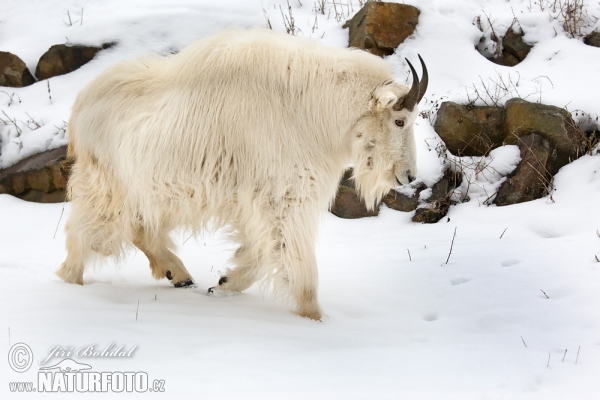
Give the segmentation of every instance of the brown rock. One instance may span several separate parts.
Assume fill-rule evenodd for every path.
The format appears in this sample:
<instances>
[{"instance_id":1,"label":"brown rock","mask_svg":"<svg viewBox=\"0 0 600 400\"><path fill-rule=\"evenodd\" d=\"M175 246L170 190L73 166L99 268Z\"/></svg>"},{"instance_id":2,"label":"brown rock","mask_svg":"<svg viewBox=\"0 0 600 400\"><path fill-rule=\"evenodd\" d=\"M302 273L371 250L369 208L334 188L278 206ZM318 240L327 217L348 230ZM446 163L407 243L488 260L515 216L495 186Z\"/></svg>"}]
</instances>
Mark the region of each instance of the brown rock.
<instances>
[{"instance_id":1,"label":"brown rock","mask_svg":"<svg viewBox=\"0 0 600 400\"><path fill-rule=\"evenodd\" d=\"M379 205L372 211L367 210L367 207L358 194L351 179L352 173L352 169L348 169L345 173L339 185L335 200L330 209L333 214L341 218L348 219L353 219L373 216L377 216L379 212Z\"/></svg>"},{"instance_id":2,"label":"brown rock","mask_svg":"<svg viewBox=\"0 0 600 400\"><path fill-rule=\"evenodd\" d=\"M25 200L46 203L60 202L65 201L65 192L71 164L66 158L66 153L67 145L59 148L40 153L27 158L10 167L0 171L0 194L10 194Z\"/></svg>"},{"instance_id":3,"label":"brown rock","mask_svg":"<svg viewBox=\"0 0 600 400\"><path fill-rule=\"evenodd\" d=\"M412 196L408 196L393 189L389 193L385 195L382 201L389 208L399 211L408 212L413 211L418 208L419 202L419 196L422 190L426 189L425 185L420 185L422 186L417 187L415 192Z\"/></svg>"},{"instance_id":4,"label":"brown rock","mask_svg":"<svg viewBox=\"0 0 600 400\"><path fill-rule=\"evenodd\" d=\"M66 74L75 70L92 60L97 53L101 50L111 47L113 44L106 44L101 47L87 46L78 46L56 45L52 46L47 52L43 54L38 63L35 74L39 80L47 79L52 77Z\"/></svg>"},{"instance_id":5,"label":"brown rock","mask_svg":"<svg viewBox=\"0 0 600 400\"><path fill-rule=\"evenodd\" d=\"M577 144L580 133L569 112L557 107L528 102L521 99L511 99L505 103L506 116L503 128L506 144L518 144L516 139L535 133L548 140L550 147L550 156L547 168L550 174L554 175L560 168L579 157Z\"/></svg>"},{"instance_id":6,"label":"brown rock","mask_svg":"<svg viewBox=\"0 0 600 400\"><path fill-rule=\"evenodd\" d=\"M49 171L50 176L50 180L56 190L66 190L68 181L68 173L70 170L71 164L65 159L56 164L50 166Z\"/></svg>"},{"instance_id":7,"label":"brown rock","mask_svg":"<svg viewBox=\"0 0 600 400\"><path fill-rule=\"evenodd\" d=\"M600 47L600 32L595 31L587 35L584 39L584 43L588 45L596 47Z\"/></svg>"},{"instance_id":8,"label":"brown rock","mask_svg":"<svg viewBox=\"0 0 600 400\"><path fill-rule=\"evenodd\" d=\"M457 173L447 169L444 173L442 179L432 186L432 194L427 200L428 204L424 207L417 209L412 219L413 222L424 223L436 223L444 217L446 216L452 203L451 197L454 189L461 185L463 177L461 173Z\"/></svg>"},{"instance_id":9,"label":"brown rock","mask_svg":"<svg viewBox=\"0 0 600 400\"><path fill-rule=\"evenodd\" d=\"M28 86L36 82L23 61L17 56L11 53L0 51L0 86L15 87L21 87Z\"/></svg>"},{"instance_id":10,"label":"brown rock","mask_svg":"<svg viewBox=\"0 0 600 400\"><path fill-rule=\"evenodd\" d=\"M452 102L444 102L439 109L435 123L434 128L452 154L460 156L482 156L488 153L490 149L502 145L503 138L502 125L504 121L505 113L503 107L497 107L460 105Z\"/></svg>"},{"instance_id":11,"label":"brown rock","mask_svg":"<svg viewBox=\"0 0 600 400\"><path fill-rule=\"evenodd\" d=\"M59 203L67 201L66 196L66 192L63 190L58 190L53 192L47 193L41 191L33 190L29 190L28 192L20 197L23 200L31 202L42 203Z\"/></svg>"},{"instance_id":12,"label":"brown rock","mask_svg":"<svg viewBox=\"0 0 600 400\"><path fill-rule=\"evenodd\" d=\"M422 223L436 223L446 216L448 212L450 206L450 202L439 201L435 201L430 203L425 207L417 209L412 219L413 222Z\"/></svg>"},{"instance_id":13,"label":"brown rock","mask_svg":"<svg viewBox=\"0 0 600 400\"><path fill-rule=\"evenodd\" d=\"M434 201L443 199L448 193L449 191L449 182L447 179L443 178L442 179L432 186L432 194L430 198L428 200Z\"/></svg>"},{"instance_id":14,"label":"brown rock","mask_svg":"<svg viewBox=\"0 0 600 400\"><path fill-rule=\"evenodd\" d=\"M546 166L550 153L550 142L539 134L529 134L529 135L519 138L517 143L521 151L521 160L517 167L502 185L499 190L493 203L499 206L515 204L533 200L543 197L547 193L547 189L552 175L547 171Z\"/></svg>"},{"instance_id":15,"label":"brown rock","mask_svg":"<svg viewBox=\"0 0 600 400\"><path fill-rule=\"evenodd\" d=\"M517 33L511 27L502 39L502 51L500 55L490 55L486 50L481 48L481 45L476 47L479 52L491 61L497 64L511 67L516 65L523 61L533 46L523 41L523 33ZM495 36L492 37L498 46L500 45L500 40ZM481 42L485 42L485 38L482 37Z\"/></svg>"},{"instance_id":16,"label":"brown rock","mask_svg":"<svg viewBox=\"0 0 600 400\"><path fill-rule=\"evenodd\" d=\"M516 33L513 29L509 29L502 41L503 49L503 53L507 53L516 59L518 62L522 62L528 54L533 46L524 42L523 37L523 33Z\"/></svg>"},{"instance_id":17,"label":"brown rock","mask_svg":"<svg viewBox=\"0 0 600 400\"><path fill-rule=\"evenodd\" d=\"M349 27L349 46L363 49L371 53L382 57L387 55L391 55L400 44L413 33L417 25L420 12L417 8L407 5L394 3L378 2L369 1L365 5L347 24Z\"/></svg>"},{"instance_id":18,"label":"brown rock","mask_svg":"<svg viewBox=\"0 0 600 400\"><path fill-rule=\"evenodd\" d=\"M40 191L46 193L50 192L51 186L51 178L49 172L49 168L42 168L33 173L30 171L25 175L26 179L26 187L30 189Z\"/></svg>"},{"instance_id":19,"label":"brown rock","mask_svg":"<svg viewBox=\"0 0 600 400\"><path fill-rule=\"evenodd\" d=\"M451 170L448 167L444 173L442 180L443 179L444 179L448 181L448 193L453 193L454 189L458 188L462 184L463 180L463 176L462 172L455 172Z\"/></svg>"},{"instance_id":20,"label":"brown rock","mask_svg":"<svg viewBox=\"0 0 600 400\"><path fill-rule=\"evenodd\" d=\"M497 58L490 60L499 65L511 67L517 65L520 61L516 58L510 54L506 52L503 52L501 56Z\"/></svg>"}]
</instances>

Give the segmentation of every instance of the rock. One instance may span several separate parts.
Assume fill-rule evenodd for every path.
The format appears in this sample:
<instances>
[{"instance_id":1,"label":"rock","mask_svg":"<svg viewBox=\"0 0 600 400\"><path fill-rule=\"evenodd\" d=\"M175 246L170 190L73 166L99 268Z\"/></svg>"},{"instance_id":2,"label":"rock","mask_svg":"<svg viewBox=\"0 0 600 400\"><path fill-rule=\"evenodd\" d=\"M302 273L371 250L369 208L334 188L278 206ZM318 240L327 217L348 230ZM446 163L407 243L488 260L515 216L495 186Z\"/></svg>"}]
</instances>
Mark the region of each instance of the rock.
<instances>
[{"instance_id":1,"label":"rock","mask_svg":"<svg viewBox=\"0 0 600 400\"><path fill-rule=\"evenodd\" d=\"M516 33L513 29L509 29L502 41L503 49L503 53L507 53L519 62L519 63L523 61L530 51L533 46L524 42L523 37L524 33Z\"/></svg>"},{"instance_id":2,"label":"rock","mask_svg":"<svg viewBox=\"0 0 600 400\"><path fill-rule=\"evenodd\" d=\"M56 45L52 46L47 52L43 54L38 63L35 74L39 80L47 79L52 77L66 74L75 70L92 60L97 53L101 50L111 47L114 43L105 44L101 47L87 46L78 46Z\"/></svg>"},{"instance_id":3,"label":"rock","mask_svg":"<svg viewBox=\"0 0 600 400\"><path fill-rule=\"evenodd\" d=\"M0 86L15 87L21 87L28 86L36 82L23 61L17 56L11 53L0 51Z\"/></svg>"},{"instance_id":4,"label":"rock","mask_svg":"<svg viewBox=\"0 0 600 400\"><path fill-rule=\"evenodd\" d=\"M415 213L412 219L413 222L424 223L435 223L437 222L447 215L451 204L453 204L451 197L455 188L459 187L461 185L463 177L461 173L457 173L447 169L444 173L442 179L432 186L432 194L427 200L428 204L424 207L418 208Z\"/></svg>"},{"instance_id":5,"label":"rock","mask_svg":"<svg viewBox=\"0 0 600 400\"><path fill-rule=\"evenodd\" d=\"M510 54L506 52L502 52L502 54L497 58L493 58L489 60L499 65L510 67L517 65L520 61Z\"/></svg>"},{"instance_id":6,"label":"rock","mask_svg":"<svg viewBox=\"0 0 600 400\"><path fill-rule=\"evenodd\" d=\"M379 213L379 205L371 211L367 210L366 206L358 194L353 183L350 179L352 175L352 169L348 169L345 173L339 185L335 200L330 209L333 214L341 218L348 219L353 219L373 216L377 216Z\"/></svg>"},{"instance_id":7,"label":"rock","mask_svg":"<svg viewBox=\"0 0 600 400\"><path fill-rule=\"evenodd\" d=\"M523 33L517 33L511 27L502 39L502 52L499 56L490 58L491 55L479 46L477 50L483 55L491 61L497 64L511 67L516 65L523 61L533 46L527 43L523 39ZM497 37L493 36L493 38L497 45L500 45L500 41ZM482 42L484 42L485 38L482 38Z\"/></svg>"},{"instance_id":8,"label":"rock","mask_svg":"<svg viewBox=\"0 0 600 400\"><path fill-rule=\"evenodd\" d=\"M507 101L504 108L497 107L461 105L450 102L444 102L439 109L434 128L450 152L458 156L484 156L492 149L505 144L517 144L517 138L536 133L547 139L552 147L549 162L547 167L552 176L563 166L579 157L579 146L583 133L576 125L569 112L560 108L536 103L532 103L516 98Z\"/></svg>"},{"instance_id":9,"label":"rock","mask_svg":"<svg viewBox=\"0 0 600 400\"><path fill-rule=\"evenodd\" d=\"M65 201L65 196L68 178L71 166L71 162L66 159L67 145L59 148L40 153L27 158L10 167L0 171L0 194L10 194L24 200L45 203L53 203Z\"/></svg>"},{"instance_id":10,"label":"rock","mask_svg":"<svg viewBox=\"0 0 600 400\"><path fill-rule=\"evenodd\" d=\"M446 197L446 196L449 192L449 182L447 179L443 178L441 180L436 183L432 186L432 193L428 200L431 202L434 201L440 200Z\"/></svg>"},{"instance_id":11,"label":"rock","mask_svg":"<svg viewBox=\"0 0 600 400\"><path fill-rule=\"evenodd\" d=\"M600 32L596 31L595 31L587 35L584 39L584 43L588 45L596 47L600 47Z\"/></svg>"},{"instance_id":12,"label":"rock","mask_svg":"<svg viewBox=\"0 0 600 400\"><path fill-rule=\"evenodd\" d=\"M550 147L550 157L546 166L550 174L554 175L561 167L578 158L578 139L581 135L569 112L557 107L528 102L524 100L515 98L505 102L506 116L503 128L506 144L518 144L517 139L534 133L548 140Z\"/></svg>"},{"instance_id":13,"label":"rock","mask_svg":"<svg viewBox=\"0 0 600 400\"><path fill-rule=\"evenodd\" d=\"M388 208L393 209L398 211L409 212L413 211L418 208L419 202L419 194L427 187L422 184L417 187L415 193L411 196L401 193L393 189L387 194L383 197L382 201Z\"/></svg>"},{"instance_id":14,"label":"rock","mask_svg":"<svg viewBox=\"0 0 600 400\"><path fill-rule=\"evenodd\" d=\"M451 169L446 169L442 178L442 180L447 180L448 184L448 188L447 193L452 194L453 194L453 192L456 188L460 187L463 181L463 174L460 172L456 172L449 170Z\"/></svg>"},{"instance_id":15,"label":"rock","mask_svg":"<svg viewBox=\"0 0 600 400\"><path fill-rule=\"evenodd\" d=\"M533 133L517 139L517 143L521 152L521 160L517 167L502 185L499 190L494 200L494 204L502 206L520 203L537 199L543 197L547 192L551 177L546 167L550 154L551 149L549 141L541 135Z\"/></svg>"},{"instance_id":16,"label":"rock","mask_svg":"<svg viewBox=\"0 0 600 400\"><path fill-rule=\"evenodd\" d=\"M395 190L391 190L383 199L382 202L392 209L405 212L417 210L415 215L412 221L418 222L433 223L444 217L447 213L451 202L450 198L453 190L462 184L462 174L446 170L441 180L432 186L432 195L426 200L430 203L424 208L417 208L419 205L419 195L426 187L423 183L419 184L415 189L415 194L408 196ZM364 203L360 198L350 178L352 175L352 168L346 171L340 183L336 197L330 211L338 217L350 219L374 216L379 215L379 206L372 211L368 211Z\"/></svg>"},{"instance_id":17,"label":"rock","mask_svg":"<svg viewBox=\"0 0 600 400\"><path fill-rule=\"evenodd\" d=\"M450 203L448 201L447 203L438 201L434 201L425 207L417 209L412 219L413 222L422 223L436 223L446 216L450 207Z\"/></svg>"},{"instance_id":18,"label":"rock","mask_svg":"<svg viewBox=\"0 0 600 400\"><path fill-rule=\"evenodd\" d=\"M407 5L394 3L378 2L369 1L364 6L346 25L349 27L349 46L363 49L371 53L382 57L393 54L396 48L407 38L412 35L417 25L420 12L417 8Z\"/></svg>"},{"instance_id":19,"label":"rock","mask_svg":"<svg viewBox=\"0 0 600 400\"><path fill-rule=\"evenodd\" d=\"M451 102L443 102L437 114L434 129L444 142L451 153L458 156L482 156L488 153L490 149L502 145L504 137L502 127L506 113L502 107L497 107L461 105Z\"/></svg>"},{"instance_id":20,"label":"rock","mask_svg":"<svg viewBox=\"0 0 600 400\"><path fill-rule=\"evenodd\" d=\"M354 189L340 185L333 205L330 210L333 214L341 218L348 219L353 219L373 216L377 216L379 212L378 207L371 211L369 211Z\"/></svg>"}]
</instances>

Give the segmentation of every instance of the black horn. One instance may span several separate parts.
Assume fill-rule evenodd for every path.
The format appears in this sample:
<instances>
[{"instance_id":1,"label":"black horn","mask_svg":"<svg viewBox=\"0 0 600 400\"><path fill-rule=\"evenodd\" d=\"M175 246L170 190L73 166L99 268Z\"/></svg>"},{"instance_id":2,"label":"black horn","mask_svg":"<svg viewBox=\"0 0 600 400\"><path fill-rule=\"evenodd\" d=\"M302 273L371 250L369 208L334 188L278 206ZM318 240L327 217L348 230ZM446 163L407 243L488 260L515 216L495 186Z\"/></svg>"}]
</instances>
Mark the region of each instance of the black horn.
<instances>
[{"instance_id":1,"label":"black horn","mask_svg":"<svg viewBox=\"0 0 600 400\"><path fill-rule=\"evenodd\" d=\"M405 59L409 66L412 72L413 80L412 86L408 93L401 99L399 99L393 107L394 111L399 111L403 109L407 109L411 112L420 99L420 84L418 76L414 68L410 62L406 59Z\"/></svg>"},{"instance_id":2,"label":"black horn","mask_svg":"<svg viewBox=\"0 0 600 400\"><path fill-rule=\"evenodd\" d=\"M417 102L417 103L421 103L420 102L426 92L428 84L428 72L425 64L423 60L419 54L418 57L421 63L422 69L422 76L420 81L419 90L419 96Z\"/></svg>"}]
</instances>

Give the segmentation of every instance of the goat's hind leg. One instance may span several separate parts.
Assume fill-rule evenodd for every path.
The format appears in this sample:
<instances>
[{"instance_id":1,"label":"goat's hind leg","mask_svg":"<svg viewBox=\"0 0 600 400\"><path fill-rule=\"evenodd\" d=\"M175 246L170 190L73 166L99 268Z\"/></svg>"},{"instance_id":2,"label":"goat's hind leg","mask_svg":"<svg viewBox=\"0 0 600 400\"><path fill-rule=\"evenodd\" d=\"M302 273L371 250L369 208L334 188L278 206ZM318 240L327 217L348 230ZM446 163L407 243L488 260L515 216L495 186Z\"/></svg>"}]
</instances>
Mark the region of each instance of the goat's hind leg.
<instances>
[{"instance_id":1,"label":"goat's hind leg","mask_svg":"<svg viewBox=\"0 0 600 400\"><path fill-rule=\"evenodd\" d=\"M82 199L74 199L72 208L73 207L65 228L66 234L66 238L67 258L56 272L57 275L66 282L83 285L83 275L86 263L97 253L106 256L112 255L116 251L111 245L119 242L118 235L113 234L99 215L91 208L87 207L87 203Z\"/></svg>"},{"instance_id":2,"label":"goat's hind leg","mask_svg":"<svg viewBox=\"0 0 600 400\"><path fill-rule=\"evenodd\" d=\"M93 253L91 249L86 247L82 241L81 233L77 232L73 232L71 227L67 224L66 246L67 248L67 257L56 273L61 279L68 283L83 285L83 275L86 261L90 259Z\"/></svg>"},{"instance_id":3,"label":"goat's hind leg","mask_svg":"<svg viewBox=\"0 0 600 400\"><path fill-rule=\"evenodd\" d=\"M194 284L191 276L185 267L183 263L169 248L174 248L175 246L170 237L167 230L162 231L155 235L150 234L142 228L140 228L133 243L144 253L149 260L153 277L158 280L164 278L168 278L175 287L188 287Z\"/></svg>"}]
</instances>

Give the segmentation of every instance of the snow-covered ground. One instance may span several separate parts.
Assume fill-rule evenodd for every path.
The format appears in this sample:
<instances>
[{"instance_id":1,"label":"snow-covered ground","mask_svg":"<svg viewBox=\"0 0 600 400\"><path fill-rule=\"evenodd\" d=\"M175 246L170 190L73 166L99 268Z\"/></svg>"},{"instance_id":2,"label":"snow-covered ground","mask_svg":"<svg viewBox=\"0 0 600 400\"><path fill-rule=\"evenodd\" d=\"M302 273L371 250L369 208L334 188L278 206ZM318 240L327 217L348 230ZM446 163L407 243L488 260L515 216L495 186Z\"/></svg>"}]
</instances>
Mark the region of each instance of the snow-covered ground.
<instances>
[{"instance_id":1,"label":"snow-covered ground","mask_svg":"<svg viewBox=\"0 0 600 400\"><path fill-rule=\"evenodd\" d=\"M552 198L509 207L483 206L485 179L472 188L471 201L451 208L448 218L434 225L415 225L410 214L383 209L378 217L359 220L341 220L328 213L323 218L318 245L321 302L325 316L321 324L292 314L289 307L254 287L238 297L212 298L204 295L225 269L233 248L221 234L189 239L181 232L173 233L180 244L180 256L196 280L196 289L175 289L166 281L153 281L143 253L132 253L120 267L110 262L86 272L83 287L62 283L53 273L65 257L63 230L71 206L55 205L31 204L0 194L0 270L6 278L0 283L0 353L5 360L14 343L27 343L34 355L33 367L17 374L6 361L0 363L1 398L44 398L43 394L10 393L9 382L36 382L39 368L55 364L67 355L41 363L55 346L72 350L71 359L91 365L93 371L146 371L150 380L165 380L165 392L141 395L165 398L358 399L594 399L600 396L600 266L600 216L600 156L586 156L559 171ZM1 88L0 109L16 121L37 120L43 127L17 134L7 126L0 126L2 142L1 168L30 154L66 143L63 127L77 92L111 63L150 51L167 54L199 38L230 26L265 26L268 18L274 29L285 31L282 14L289 16L287 1L209 0L6 1L0 19L0 50L18 54L33 72L38 59L53 43L98 44L113 41L120 43L74 73L50 79L52 104L44 81L23 89ZM497 96L502 103L514 95L599 116L600 50L567 35L550 7L554 1L454 0L404 1L422 10L417 33L388 58L401 81L408 77L404 57L413 60L421 53L431 73L424 110L443 100L469 101L476 90L501 79L515 84ZM341 26L360 6L326 2L324 15L314 11L317 2L289 0L298 33L333 46L347 46L347 32ZM482 35L474 22L479 15L487 37L487 14L500 36L516 18L526 34L524 40L537 43L525 61L512 69L492 64L473 49ZM431 185L440 175L440 164L435 149L438 139L428 119L418 119L419 179ZM112 343L134 351L130 358L77 357L76 353L91 345L102 350ZM492 153L497 170L509 170L516 160L515 148L508 147ZM600 2L588 0L585 33L599 27ZM12 92L21 100L10 103Z\"/></svg>"}]
</instances>

